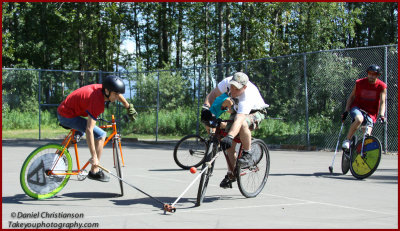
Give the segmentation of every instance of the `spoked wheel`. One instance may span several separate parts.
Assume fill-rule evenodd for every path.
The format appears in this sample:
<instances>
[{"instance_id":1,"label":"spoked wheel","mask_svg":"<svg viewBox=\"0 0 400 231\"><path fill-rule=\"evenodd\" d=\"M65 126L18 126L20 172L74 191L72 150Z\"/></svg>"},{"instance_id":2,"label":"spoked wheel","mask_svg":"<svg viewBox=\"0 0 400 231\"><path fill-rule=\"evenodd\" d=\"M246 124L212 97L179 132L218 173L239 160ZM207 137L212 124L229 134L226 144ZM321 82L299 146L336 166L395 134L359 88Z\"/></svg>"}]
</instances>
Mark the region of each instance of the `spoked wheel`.
<instances>
[{"instance_id":1,"label":"spoked wheel","mask_svg":"<svg viewBox=\"0 0 400 231\"><path fill-rule=\"evenodd\" d=\"M118 140L115 140L113 148L114 163L116 170L117 176L122 179L123 179L122 168L122 162L120 157L119 142ZM119 182L121 192L120 196L122 196L124 195L123 182L122 180L118 180Z\"/></svg>"},{"instance_id":2,"label":"spoked wheel","mask_svg":"<svg viewBox=\"0 0 400 231\"><path fill-rule=\"evenodd\" d=\"M61 145L55 144L47 144L36 149L29 155L23 164L20 174L20 183L23 190L27 195L35 199L44 199L52 197L58 193L67 183L71 175L66 175L66 173L70 173L72 169L72 160L68 151L66 149L61 157L57 154L62 152L63 148Z\"/></svg>"},{"instance_id":3,"label":"spoked wheel","mask_svg":"<svg viewBox=\"0 0 400 231\"><path fill-rule=\"evenodd\" d=\"M353 176L358 179L363 179L370 176L377 168L380 162L381 156L381 143L376 137L372 136L366 136L363 146L362 140L359 140L356 145L353 152L351 154L351 160L350 169ZM362 156L361 155L361 151L362 145L363 147Z\"/></svg>"},{"instance_id":4,"label":"spoked wheel","mask_svg":"<svg viewBox=\"0 0 400 231\"><path fill-rule=\"evenodd\" d=\"M270 160L269 151L266 144L262 140L254 139L251 146L253 153L253 160L255 164L247 168L241 168L237 163L236 172L237 180L239 189L243 196L248 198L255 197L261 192L265 185L267 181L269 173L270 164Z\"/></svg>"},{"instance_id":5,"label":"spoked wheel","mask_svg":"<svg viewBox=\"0 0 400 231\"><path fill-rule=\"evenodd\" d=\"M208 184L208 183L213 171L215 163L215 161L214 161L208 169L202 173L199 184L197 196L196 206L200 206L204 199ZM202 169L203 169L207 166L206 162L211 160L216 154L216 148L212 149L213 145L211 142L210 149L211 150L212 150L207 156L207 157L202 165Z\"/></svg>"},{"instance_id":6,"label":"spoked wheel","mask_svg":"<svg viewBox=\"0 0 400 231\"><path fill-rule=\"evenodd\" d=\"M174 149L174 154L173 152L174 159L177 165L183 169L189 169L192 167L198 167L203 163L206 156L207 148L207 141L198 135L189 135L182 138L176 145Z\"/></svg>"},{"instance_id":7,"label":"spoked wheel","mask_svg":"<svg viewBox=\"0 0 400 231\"><path fill-rule=\"evenodd\" d=\"M349 171L350 167L350 159L351 153L354 149L357 139L358 138L354 135L351 140L350 146L349 150L345 151L343 151L342 158L341 166L342 168L342 173L345 175Z\"/></svg>"}]
</instances>

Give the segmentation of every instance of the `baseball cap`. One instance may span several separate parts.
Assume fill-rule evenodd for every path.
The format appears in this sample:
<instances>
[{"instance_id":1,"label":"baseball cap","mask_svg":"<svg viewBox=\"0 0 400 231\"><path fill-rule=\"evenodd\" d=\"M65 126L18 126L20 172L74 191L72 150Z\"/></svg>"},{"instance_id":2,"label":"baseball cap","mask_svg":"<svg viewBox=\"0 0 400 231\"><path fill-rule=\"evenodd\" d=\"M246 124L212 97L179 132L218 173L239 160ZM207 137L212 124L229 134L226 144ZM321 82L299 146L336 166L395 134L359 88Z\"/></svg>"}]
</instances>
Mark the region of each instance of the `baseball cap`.
<instances>
[{"instance_id":1,"label":"baseball cap","mask_svg":"<svg viewBox=\"0 0 400 231\"><path fill-rule=\"evenodd\" d=\"M232 80L228 83L234 85L235 87L239 89L243 88L243 86L245 86L249 80L248 76L245 73L241 72L236 72L233 76Z\"/></svg>"}]
</instances>

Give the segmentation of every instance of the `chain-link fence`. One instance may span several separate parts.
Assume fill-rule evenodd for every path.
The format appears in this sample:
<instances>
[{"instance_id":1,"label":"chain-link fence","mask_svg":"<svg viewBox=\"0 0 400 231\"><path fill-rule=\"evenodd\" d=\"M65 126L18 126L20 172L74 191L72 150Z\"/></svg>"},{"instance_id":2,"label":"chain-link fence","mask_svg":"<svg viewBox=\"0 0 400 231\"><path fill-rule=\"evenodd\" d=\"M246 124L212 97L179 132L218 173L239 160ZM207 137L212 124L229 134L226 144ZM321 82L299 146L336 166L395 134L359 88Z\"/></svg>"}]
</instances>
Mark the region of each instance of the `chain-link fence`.
<instances>
[{"instance_id":1,"label":"chain-link fence","mask_svg":"<svg viewBox=\"0 0 400 231\"><path fill-rule=\"evenodd\" d=\"M366 68L373 63L382 67L383 72L381 79L387 83L387 125L376 124L373 132L381 141L385 150L398 151L398 116L397 112L398 104L398 45L381 46L314 52L203 67L195 67L177 70L168 70L144 72L128 72L108 73L100 71L85 72L81 71L33 70L3 68L3 103L3 130L18 129L38 129L41 138L41 127L57 126L55 115L56 106L71 92L81 86L93 83L100 83L103 77L110 74L118 75L124 79L128 87L125 96L138 109L139 117L135 122L121 125L122 133L130 134L150 135L150 139L158 140L160 136L182 136L189 133L205 133L199 121L199 115L204 98L216 85L218 81L238 71L242 71L248 74L251 82L256 84L265 100L270 105L269 118L263 122L259 130L254 131L254 136L264 139L270 144L300 145L334 150L337 140L337 136L340 126L340 117L345 107L346 101L355 84L355 80L366 76ZM121 106L112 105L104 114L106 118L110 113L121 114ZM346 128L350 127L350 118L345 123ZM343 138L348 130L343 129ZM28 111L37 113L23 114Z\"/></svg>"}]
</instances>

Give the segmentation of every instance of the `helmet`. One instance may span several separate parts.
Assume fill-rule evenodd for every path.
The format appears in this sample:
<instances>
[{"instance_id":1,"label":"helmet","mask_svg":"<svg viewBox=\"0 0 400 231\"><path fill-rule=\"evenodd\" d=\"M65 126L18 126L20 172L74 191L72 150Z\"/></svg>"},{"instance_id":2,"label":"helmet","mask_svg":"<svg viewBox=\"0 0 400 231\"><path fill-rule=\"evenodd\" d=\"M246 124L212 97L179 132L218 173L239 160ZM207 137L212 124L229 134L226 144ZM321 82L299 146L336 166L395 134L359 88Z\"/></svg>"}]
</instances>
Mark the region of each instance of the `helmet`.
<instances>
[{"instance_id":1,"label":"helmet","mask_svg":"<svg viewBox=\"0 0 400 231\"><path fill-rule=\"evenodd\" d=\"M102 84L103 90L104 93L104 89L109 89L107 90L111 91L118 93L123 94L125 93L125 85L121 78L111 75L106 77Z\"/></svg>"},{"instance_id":2,"label":"helmet","mask_svg":"<svg viewBox=\"0 0 400 231\"><path fill-rule=\"evenodd\" d=\"M367 68L367 72L372 71L373 72L377 72L375 73L380 74L381 69L378 65L374 64L372 65Z\"/></svg>"}]
</instances>

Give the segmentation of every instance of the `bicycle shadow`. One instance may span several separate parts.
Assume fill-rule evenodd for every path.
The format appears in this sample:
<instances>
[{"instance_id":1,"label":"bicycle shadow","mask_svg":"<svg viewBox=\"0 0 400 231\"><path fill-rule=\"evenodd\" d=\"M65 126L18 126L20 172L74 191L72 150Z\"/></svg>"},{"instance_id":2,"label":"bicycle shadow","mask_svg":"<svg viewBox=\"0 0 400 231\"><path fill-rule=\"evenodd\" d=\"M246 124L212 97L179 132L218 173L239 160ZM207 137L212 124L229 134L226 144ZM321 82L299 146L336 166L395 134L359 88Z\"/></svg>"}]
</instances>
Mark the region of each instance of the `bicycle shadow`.
<instances>
[{"instance_id":1,"label":"bicycle shadow","mask_svg":"<svg viewBox=\"0 0 400 231\"><path fill-rule=\"evenodd\" d=\"M121 200L111 200L115 205L120 206L130 206L134 205L143 204L149 205L159 209L163 210L161 203L147 197L143 198L141 198ZM196 198L181 198L175 206L177 210L185 210L189 209L196 208ZM211 203L220 200L229 200L244 199L242 198L237 198L233 196L206 196L203 201L202 204ZM159 200L171 205L176 199L175 197L157 197L155 198Z\"/></svg>"},{"instance_id":2,"label":"bicycle shadow","mask_svg":"<svg viewBox=\"0 0 400 231\"><path fill-rule=\"evenodd\" d=\"M56 195L48 199L42 200L44 199L35 199L30 197L25 194L17 194L13 196L3 196L2 199L2 203L5 204L34 204L37 202L42 204L46 201L49 202L66 201L76 201L76 199L66 200L63 193L63 195ZM105 196L94 195L94 197L88 198L80 198L80 200L88 200L94 198L109 198L110 196ZM119 194L115 194L113 195L117 195Z\"/></svg>"}]
</instances>

